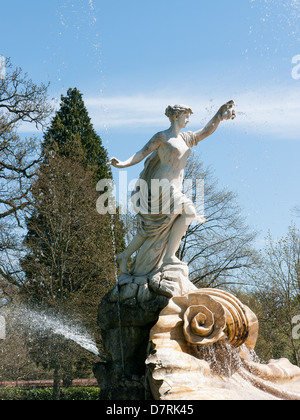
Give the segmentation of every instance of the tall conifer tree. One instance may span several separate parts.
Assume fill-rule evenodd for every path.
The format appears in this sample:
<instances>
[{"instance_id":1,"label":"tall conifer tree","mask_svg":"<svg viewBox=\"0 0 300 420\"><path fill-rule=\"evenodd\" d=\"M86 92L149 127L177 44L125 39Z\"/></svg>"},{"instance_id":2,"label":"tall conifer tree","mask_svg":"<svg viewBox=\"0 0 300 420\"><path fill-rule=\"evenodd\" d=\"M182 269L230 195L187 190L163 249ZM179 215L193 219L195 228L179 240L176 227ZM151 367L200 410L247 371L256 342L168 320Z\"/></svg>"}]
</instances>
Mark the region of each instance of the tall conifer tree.
<instances>
[{"instance_id":1,"label":"tall conifer tree","mask_svg":"<svg viewBox=\"0 0 300 420\"><path fill-rule=\"evenodd\" d=\"M28 231L25 241L27 253L21 264L25 273L22 290L24 298L27 302L65 314L71 314L73 319L81 319L90 332L97 336L97 307L103 295L113 287L115 280L114 251L111 230L111 215L100 216L96 210L97 197L96 184L100 179L113 177L107 163L107 153L93 127L80 92L76 89L69 89L67 95L62 97L61 105L45 135L43 144L44 160L32 189L32 200L35 206L27 220ZM123 225L116 214L114 218L117 242L117 253L124 249L124 236ZM51 365L57 363L55 354L48 360Z\"/></svg>"},{"instance_id":2,"label":"tall conifer tree","mask_svg":"<svg viewBox=\"0 0 300 420\"><path fill-rule=\"evenodd\" d=\"M56 114L49 129L47 130L43 145L45 150L55 149L58 154L65 157L69 157L70 153L74 153L74 148L81 149L81 157L82 163L94 173L96 181L106 178L106 179L113 178L109 166L107 165L108 159L107 152L103 146L100 136L95 132L83 100L82 95L78 89L69 89L66 96L62 95L60 108Z\"/></svg>"},{"instance_id":3,"label":"tall conifer tree","mask_svg":"<svg viewBox=\"0 0 300 420\"><path fill-rule=\"evenodd\" d=\"M86 270L90 270L84 276L97 277L97 272L84 262L97 258L100 263L99 270L102 274L102 278L107 285L113 281L114 265L114 252L111 234L111 215L101 216L96 212L97 193L95 187L98 180L113 177L107 164L108 158L107 152L103 146L100 136L95 132L80 92L76 89L69 89L66 96L62 96L61 105L45 135L43 144L44 160L39 172L38 177L32 189L34 208L27 220L28 233L24 241L29 251L23 262L23 266L27 279L36 288L37 300L41 297L38 292L40 287L45 281L35 281L43 273L51 277L52 290L56 279L59 292L55 292L55 296L67 297L71 291L83 289L87 289L84 285L80 285L81 274ZM123 225L116 214L114 219L117 253L125 247ZM64 246L68 250L63 252L64 257L69 257L62 263L62 256L57 256ZM58 244L59 240L67 241L67 244ZM58 284L71 286L65 289ZM86 259L79 257L85 255L90 257ZM52 264L56 258L55 269ZM70 244L68 237L73 238ZM74 266L67 268L68 263ZM79 277L76 280L75 271ZM73 278L68 278L72 272ZM110 278L103 279L103 275Z\"/></svg>"}]
</instances>

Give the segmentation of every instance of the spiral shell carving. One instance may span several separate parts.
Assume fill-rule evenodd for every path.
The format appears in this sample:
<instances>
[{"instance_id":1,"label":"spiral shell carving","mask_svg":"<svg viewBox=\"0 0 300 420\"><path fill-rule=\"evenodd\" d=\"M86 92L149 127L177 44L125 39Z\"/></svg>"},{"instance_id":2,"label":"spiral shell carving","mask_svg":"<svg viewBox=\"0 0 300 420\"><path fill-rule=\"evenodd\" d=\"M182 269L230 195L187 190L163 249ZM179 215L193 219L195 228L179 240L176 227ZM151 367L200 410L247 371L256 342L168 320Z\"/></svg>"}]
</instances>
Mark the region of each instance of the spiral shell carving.
<instances>
[{"instance_id":1,"label":"spiral shell carving","mask_svg":"<svg viewBox=\"0 0 300 420\"><path fill-rule=\"evenodd\" d=\"M210 289L192 290L184 296L172 298L167 306L161 313L157 323L150 332L149 355L146 361L146 374L153 397L157 400L247 400L273 399L277 398L290 400L295 399L300 399L300 368L291 365L287 360L271 361L267 366L252 362L249 350L254 350L258 336L258 320L254 313L231 294L220 290Z\"/></svg>"},{"instance_id":2,"label":"spiral shell carving","mask_svg":"<svg viewBox=\"0 0 300 420\"><path fill-rule=\"evenodd\" d=\"M192 306L188 306L183 316L184 320L183 330L187 342L192 344L205 345L220 341L220 340L225 338L224 332L226 325L226 318L225 311L222 305L214 299L212 299L209 295L203 294L199 295L189 295L189 302Z\"/></svg>"},{"instance_id":3,"label":"spiral shell carving","mask_svg":"<svg viewBox=\"0 0 300 420\"><path fill-rule=\"evenodd\" d=\"M235 347L239 347L245 343L250 350L254 349L258 338L258 321L256 316L249 308L244 305L233 295L227 292L215 289L203 289L198 292L198 300L202 296L209 296L211 300L222 307L224 311L224 316L221 321L216 312L215 323L212 331L216 331L220 328L220 324L224 325L223 336L219 334L219 338L212 333L210 337L210 344L220 341L223 338L233 346ZM214 306L210 303L208 310L213 310Z\"/></svg>"},{"instance_id":4,"label":"spiral shell carving","mask_svg":"<svg viewBox=\"0 0 300 420\"><path fill-rule=\"evenodd\" d=\"M169 304L162 312L158 322L152 331L152 335L160 334L169 330L172 336L177 337L182 347L190 344L199 346L210 345L221 341L225 341L235 347L239 347L245 343L250 350L255 348L258 335L258 320L254 313L231 294L220 290L210 289L202 289L188 294L182 297L176 297L170 300Z\"/></svg>"}]
</instances>

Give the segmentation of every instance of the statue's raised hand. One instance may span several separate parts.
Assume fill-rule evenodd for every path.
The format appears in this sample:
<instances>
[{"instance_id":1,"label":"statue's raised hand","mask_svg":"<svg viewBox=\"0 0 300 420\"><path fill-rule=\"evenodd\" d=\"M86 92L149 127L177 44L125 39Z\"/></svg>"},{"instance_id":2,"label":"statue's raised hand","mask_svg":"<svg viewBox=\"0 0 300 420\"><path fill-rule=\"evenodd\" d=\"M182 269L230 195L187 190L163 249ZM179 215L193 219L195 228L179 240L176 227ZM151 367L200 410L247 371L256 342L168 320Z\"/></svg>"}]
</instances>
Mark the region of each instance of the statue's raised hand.
<instances>
[{"instance_id":1,"label":"statue's raised hand","mask_svg":"<svg viewBox=\"0 0 300 420\"><path fill-rule=\"evenodd\" d=\"M230 119L234 120L236 117L236 108L235 110L236 105L234 101L235 100L232 100L228 102L219 109L220 120L222 121L225 120L230 120Z\"/></svg>"},{"instance_id":2,"label":"statue's raised hand","mask_svg":"<svg viewBox=\"0 0 300 420\"><path fill-rule=\"evenodd\" d=\"M110 160L109 165L110 165L116 168L120 169L124 168L124 163L118 159L114 157L111 159Z\"/></svg>"}]
</instances>

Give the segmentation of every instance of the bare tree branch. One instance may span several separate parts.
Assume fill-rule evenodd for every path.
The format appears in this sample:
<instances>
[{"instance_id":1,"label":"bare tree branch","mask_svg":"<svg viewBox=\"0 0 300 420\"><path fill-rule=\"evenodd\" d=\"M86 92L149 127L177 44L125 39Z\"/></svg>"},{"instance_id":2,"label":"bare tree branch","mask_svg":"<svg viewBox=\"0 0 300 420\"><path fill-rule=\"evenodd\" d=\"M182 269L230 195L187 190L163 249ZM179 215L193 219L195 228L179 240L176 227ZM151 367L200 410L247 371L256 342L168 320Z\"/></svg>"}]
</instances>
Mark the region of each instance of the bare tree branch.
<instances>
[{"instance_id":1,"label":"bare tree branch","mask_svg":"<svg viewBox=\"0 0 300 420\"><path fill-rule=\"evenodd\" d=\"M6 78L0 80L0 223L0 280L2 279L0 286L2 291L3 281L7 281L9 285L20 281L17 275L17 268L8 270L7 266L16 264L17 258L10 262L8 253L14 250L19 253L17 237L14 233L15 229L23 226L26 211L31 204L31 183L37 172L40 162L40 143L36 138L22 139L17 134L18 127L24 122L30 123L39 128L45 127L48 118L53 111L47 97L48 85L43 84L37 85L19 68L14 68L9 58L6 63Z\"/></svg>"},{"instance_id":2,"label":"bare tree branch","mask_svg":"<svg viewBox=\"0 0 300 420\"><path fill-rule=\"evenodd\" d=\"M194 153L190 159L186 169L185 178L191 180L204 179L205 183L205 218L209 221L204 224L195 224L190 226L185 237L182 242L179 252L179 257L190 265L190 274L191 278L196 285L201 286L216 287L217 284L226 284L228 278L239 278L240 269L248 269L255 267L256 255L252 245L256 236L254 232L250 232L242 216L241 210L237 204L236 200L236 196L233 192L225 190L220 190L217 182L214 178L211 169L204 169L203 164Z\"/></svg>"}]
</instances>

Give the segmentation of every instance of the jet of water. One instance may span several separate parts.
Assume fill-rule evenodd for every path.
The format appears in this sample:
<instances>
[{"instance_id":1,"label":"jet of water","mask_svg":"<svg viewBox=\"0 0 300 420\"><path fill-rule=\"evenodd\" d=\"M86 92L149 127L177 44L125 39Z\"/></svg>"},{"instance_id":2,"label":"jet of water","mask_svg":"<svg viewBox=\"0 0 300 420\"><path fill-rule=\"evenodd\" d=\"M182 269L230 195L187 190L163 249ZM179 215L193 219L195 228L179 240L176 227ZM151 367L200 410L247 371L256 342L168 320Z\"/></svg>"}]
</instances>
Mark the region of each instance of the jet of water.
<instances>
[{"instance_id":1,"label":"jet of water","mask_svg":"<svg viewBox=\"0 0 300 420\"><path fill-rule=\"evenodd\" d=\"M26 328L39 332L44 332L49 331L56 335L62 336L66 339L73 341L81 347L101 358L103 360L107 360L101 355L100 355L96 344L88 332L82 328L73 325L68 321L60 319L53 315L49 315L43 312L34 311L24 307L19 307L13 314L16 321Z\"/></svg>"}]
</instances>

